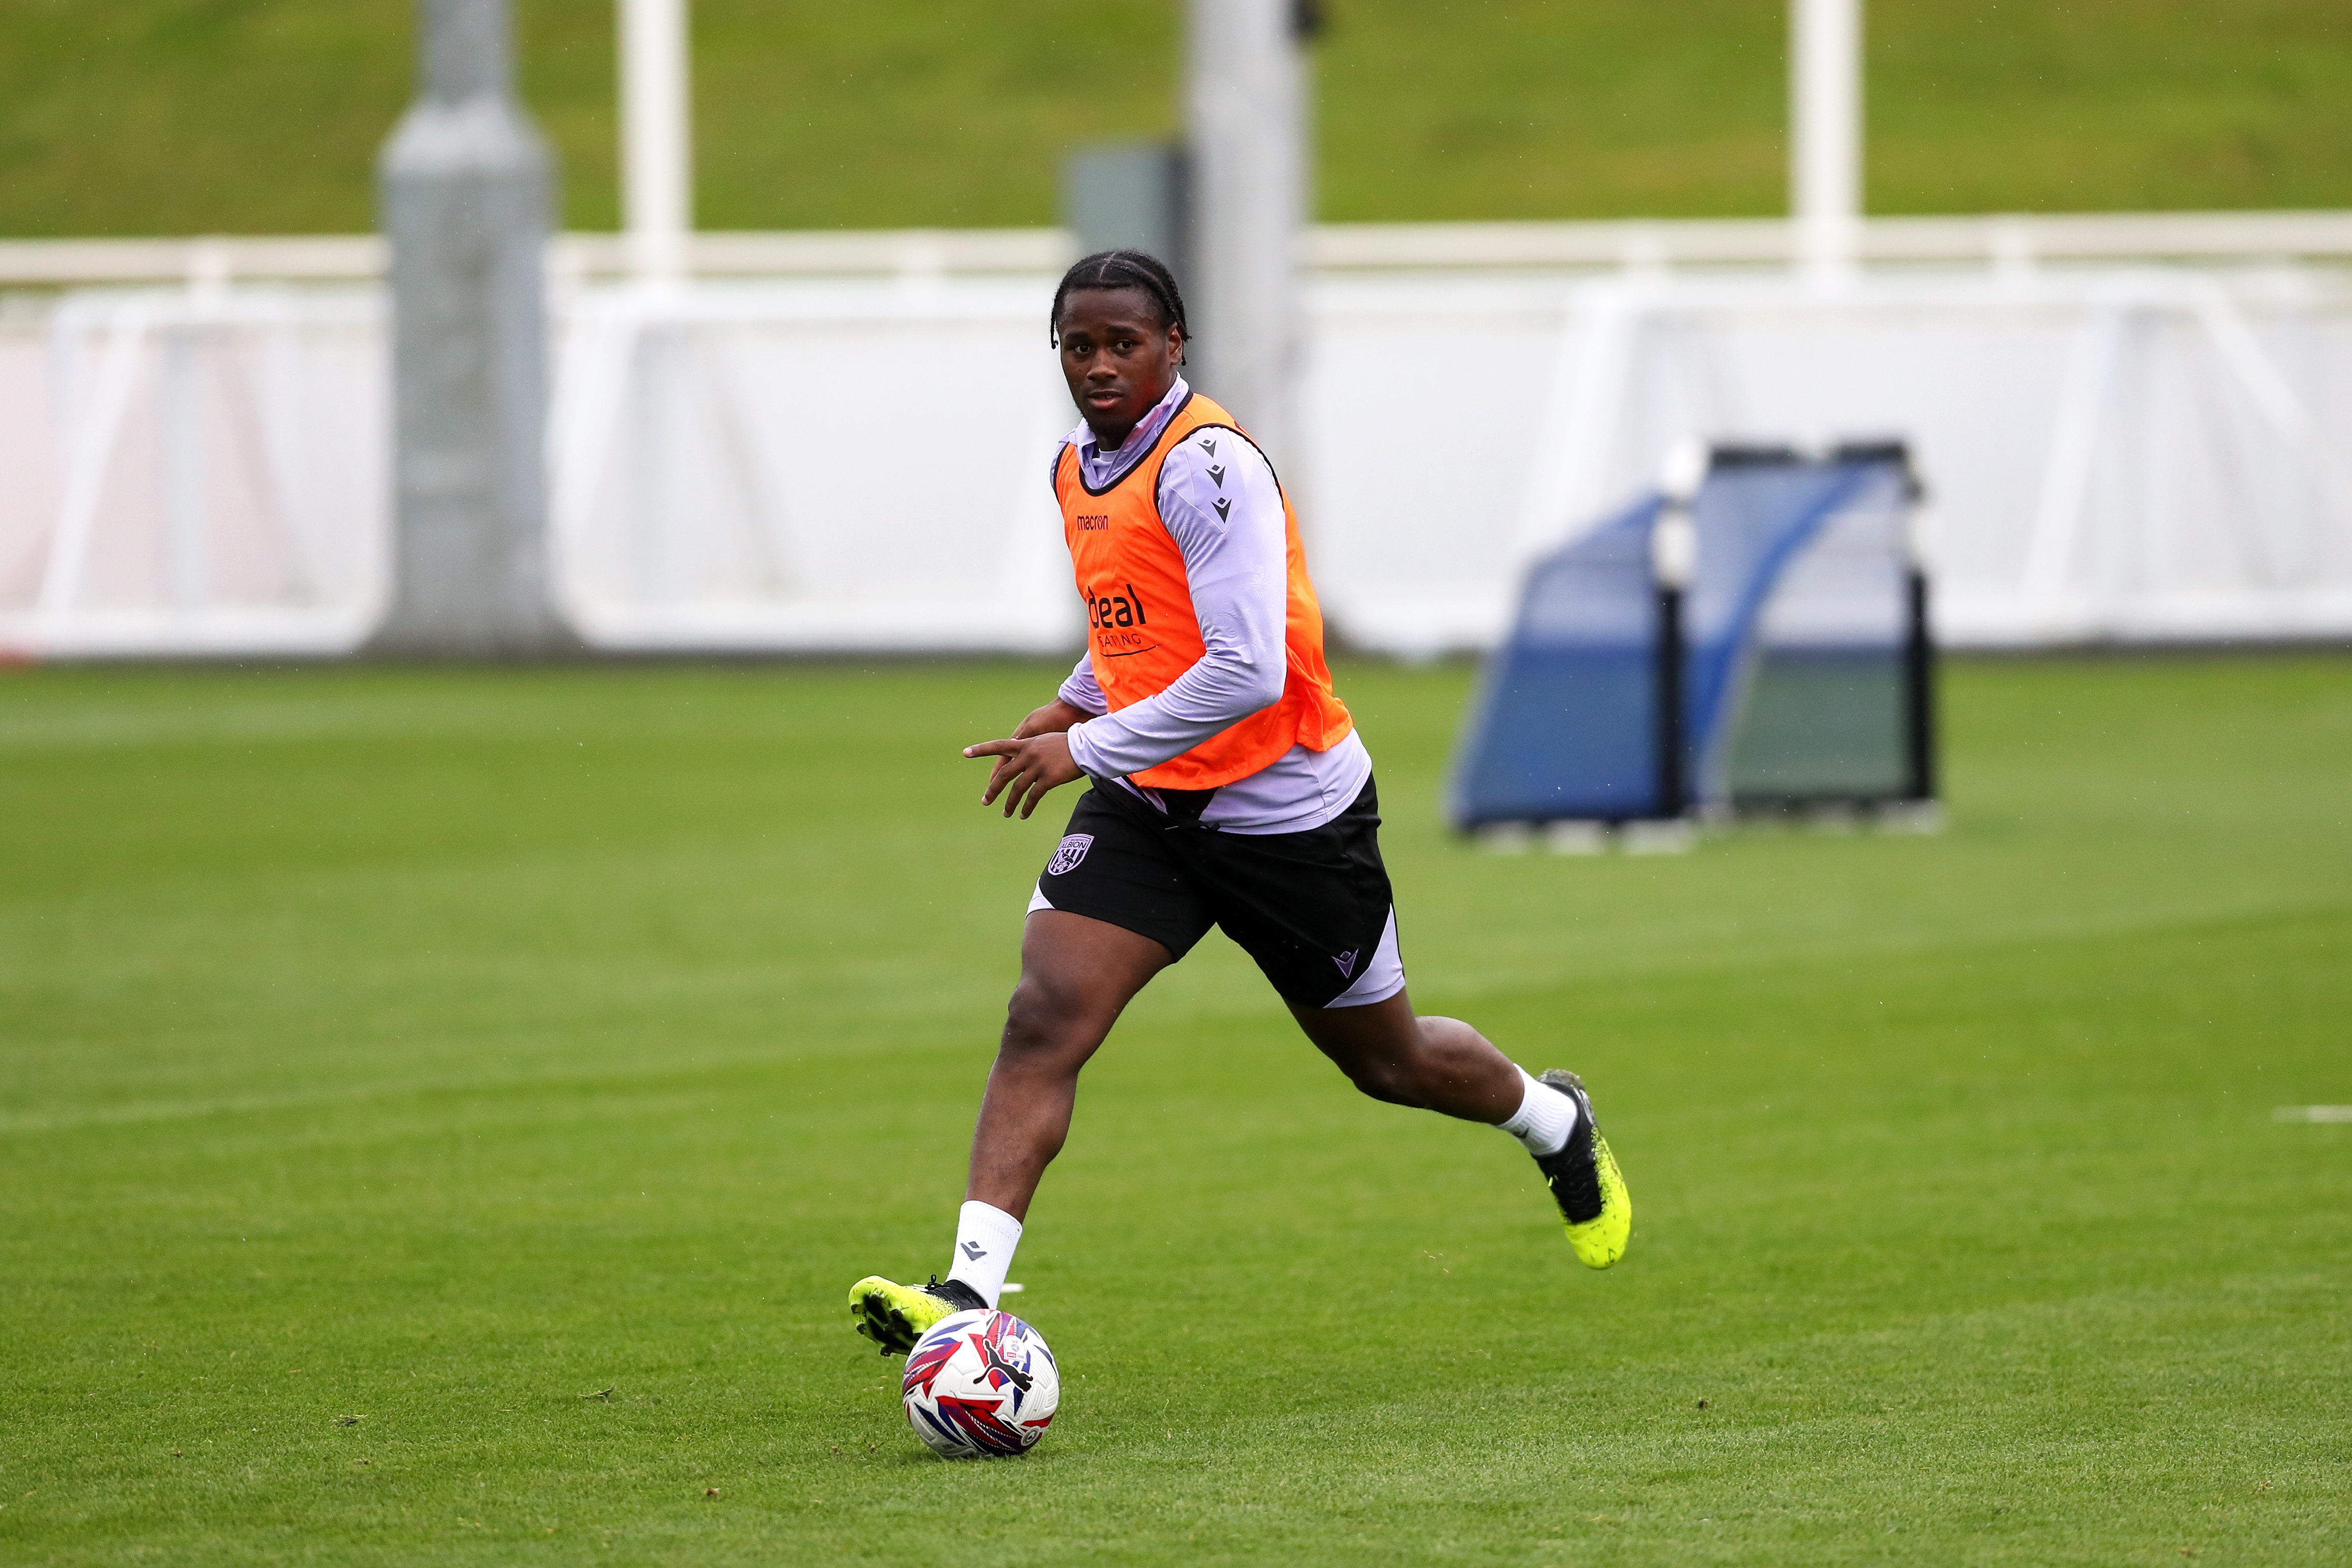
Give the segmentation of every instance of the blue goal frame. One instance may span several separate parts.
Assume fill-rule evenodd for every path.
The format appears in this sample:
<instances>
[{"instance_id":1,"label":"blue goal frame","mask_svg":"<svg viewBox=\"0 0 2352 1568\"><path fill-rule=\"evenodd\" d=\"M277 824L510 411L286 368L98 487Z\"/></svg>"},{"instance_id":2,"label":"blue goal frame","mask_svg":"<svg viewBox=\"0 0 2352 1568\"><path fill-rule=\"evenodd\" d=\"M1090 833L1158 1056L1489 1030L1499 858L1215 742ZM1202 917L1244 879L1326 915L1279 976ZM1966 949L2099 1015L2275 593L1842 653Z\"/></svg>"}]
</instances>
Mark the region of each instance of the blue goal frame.
<instances>
[{"instance_id":1,"label":"blue goal frame","mask_svg":"<svg viewBox=\"0 0 2352 1568\"><path fill-rule=\"evenodd\" d=\"M1458 748L1448 794L1448 816L1463 831L1507 823L1672 819L1700 812L1933 801L1936 791L1928 583L1913 544L1912 513L1923 492L1903 442L1850 443L1813 458L1790 448L1719 445L1708 450L1704 479L1688 497L1646 494L1535 563L1523 584L1510 633L1487 661ZM1686 517L1696 558L1679 568L1660 533Z\"/></svg>"}]
</instances>

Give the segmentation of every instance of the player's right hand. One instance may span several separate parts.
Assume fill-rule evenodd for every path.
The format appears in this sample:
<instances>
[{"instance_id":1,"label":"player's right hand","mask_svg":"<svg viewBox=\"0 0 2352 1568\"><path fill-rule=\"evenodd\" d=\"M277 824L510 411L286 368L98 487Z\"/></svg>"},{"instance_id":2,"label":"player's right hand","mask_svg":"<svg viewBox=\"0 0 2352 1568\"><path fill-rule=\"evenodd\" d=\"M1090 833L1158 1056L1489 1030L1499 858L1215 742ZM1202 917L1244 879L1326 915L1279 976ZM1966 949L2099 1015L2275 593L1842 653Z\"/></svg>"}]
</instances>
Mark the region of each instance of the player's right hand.
<instances>
[{"instance_id":1,"label":"player's right hand","mask_svg":"<svg viewBox=\"0 0 2352 1568\"><path fill-rule=\"evenodd\" d=\"M995 763L982 797L983 805L993 805L1003 794L1004 816L1011 817L1016 813L1025 820L1048 791L1083 776L1070 754L1066 731L1056 731L1023 739L1015 738L985 742L963 749L966 758L995 758Z\"/></svg>"},{"instance_id":2,"label":"player's right hand","mask_svg":"<svg viewBox=\"0 0 2352 1568\"><path fill-rule=\"evenodd\" d=\"M1037 735L1064 732L1094 716L1059 698L1032 711L1013 731L1012 740L1025 740Z\"/></svg>"}]
</instances>

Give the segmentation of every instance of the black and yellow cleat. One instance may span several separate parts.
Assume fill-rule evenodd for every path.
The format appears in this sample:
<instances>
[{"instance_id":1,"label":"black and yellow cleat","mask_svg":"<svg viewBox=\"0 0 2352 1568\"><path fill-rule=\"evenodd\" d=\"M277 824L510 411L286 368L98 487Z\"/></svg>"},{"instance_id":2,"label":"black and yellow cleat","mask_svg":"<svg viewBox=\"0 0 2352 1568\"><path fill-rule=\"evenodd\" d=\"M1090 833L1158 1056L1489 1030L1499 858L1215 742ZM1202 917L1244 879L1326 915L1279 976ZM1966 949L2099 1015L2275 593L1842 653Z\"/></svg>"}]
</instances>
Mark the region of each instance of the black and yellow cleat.
<instances>
[{"instance_id":1,"label":"black and yellow cleat","mask_svg":"<svg viewBox=\"0 0 2352 1568\"><path fill-rule=\"evenodd\" d=\"M878 1342L882 1355L907 1354L929 1329L954 1312L984 1308L987 1304L972 1288L955 1279L941 1283L935 1275L927 1286L903 1286L877 1276L863 1279L850 1289L849 1309L856 1331Z\"/></svg>"},{"instance_id":2,"label":"black and yellow cleat","mask_svg":"<svg viewBox=\"0 0 2352 1568\"><path fill-rule=\"evenodd\" d=\"M1578 1122L1567 1143L1556 1154L1537 1157L1560 1212L1570 1244L1581 1263L1595 1269L1610 1268L1622 1257L1630 1237L1632 1206L1628 1190L1605 1140L1599 1134L1588 1092L1576 1073L1552 1068L1540 1074L1538 1081L1574 1100L1579 1111Z\"/></svg>"}]
</instances>

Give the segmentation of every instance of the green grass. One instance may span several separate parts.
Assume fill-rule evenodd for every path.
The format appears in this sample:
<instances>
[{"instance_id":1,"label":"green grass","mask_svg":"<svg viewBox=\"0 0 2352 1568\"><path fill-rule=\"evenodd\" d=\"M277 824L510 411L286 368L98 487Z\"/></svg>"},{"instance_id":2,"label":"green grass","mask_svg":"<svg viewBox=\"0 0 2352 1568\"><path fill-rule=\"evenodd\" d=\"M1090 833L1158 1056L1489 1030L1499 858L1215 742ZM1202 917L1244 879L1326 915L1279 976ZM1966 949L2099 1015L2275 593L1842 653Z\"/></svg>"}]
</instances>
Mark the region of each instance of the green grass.
<instances>
[{"instance_id":1,"label":"green grass","mask_svg":"<svg viewBox=\"0 0 2352 1568\"><path fill-rule=\"evenodd\" d=\"M1784 208L1785 0L1334 0L1318 63L1321 215L1344 221L1776 214ZM1880 213L2352 205L2352 14L2340 0L2077 0L2063 6L1970 0L1874 0L1869 8L1870 206ZM1073 144L1175 130L1178 0L694 0L698 217L712 228L1051 223L1057 161ZM372 159L410 91L409 0L0 0L0 235L345 231L373 226ZM616 222L612 0L516 0L525 92L562 154L565 221L590 229Z\"/></svg>"},{"instance_id":2,"label":"green grass","mask_svg":"<svg viewBox=\"0 0 2352 1568\"><path fill-rule=\"evenodd\" d=\"M2352 661L2285 658L1961 663L1948 679L1953 826L1934 839L1744 832L1678 858L1495 858L1450 840L1433 804L1465 673L1342 668L1381 767L1416 1000L1474 1019L1528 1063L1586 1072L1638 1199L1633 1249L1606 1276L1573 1265L1523 1155L1495 1132L1363 1101L1299 1039L1246 963L1216 938L1143 996L1096 1064L1013 1270L1069 1381L1061 1421L1024 1461L953 1466L920 1448L841 1308L853 1278L940 1267L1024 899L1068 803L1024 826L983 815L958 743L998 732L1050 682L1042 666L236 672L38 669L0 675L0 1551L6 1563L2338 1563L2352 1556L2352 1126L2274 1124L2274 1105L2352 1102Z\"/></svg>"}]
</instances>

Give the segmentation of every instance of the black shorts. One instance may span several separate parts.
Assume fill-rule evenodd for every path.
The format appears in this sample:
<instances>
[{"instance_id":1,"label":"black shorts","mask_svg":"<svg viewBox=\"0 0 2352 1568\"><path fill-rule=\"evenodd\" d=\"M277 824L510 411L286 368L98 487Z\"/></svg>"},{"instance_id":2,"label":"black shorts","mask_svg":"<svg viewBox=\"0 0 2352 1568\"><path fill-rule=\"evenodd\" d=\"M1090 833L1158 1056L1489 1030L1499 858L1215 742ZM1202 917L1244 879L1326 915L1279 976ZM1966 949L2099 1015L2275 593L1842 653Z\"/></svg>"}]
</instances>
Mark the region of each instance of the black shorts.
<instances>
[{"instance_id":1,"label":"black shorts","mask_svg":"<svg viewBox=\"0 0 2352 1568\"><path fill-rule=\"evenodd\" d=\"M1257 835L1223 832L1198 821L1212 792L1160 792L1172 808L1164 815L1118 783L1097 779L1077 802L1063 838L1040 879L1035 909L1045 906L1100 920L1158 941L1181 960L1213 924L1244 949L1286 1000L1305 1006L1352 1005L1383 1000L1403 984L1395 942L1391 884L1379 850L1376 786L1369 778L1355 801L1329 822L1304 832Z\"/></svg>"}]
</instances>

